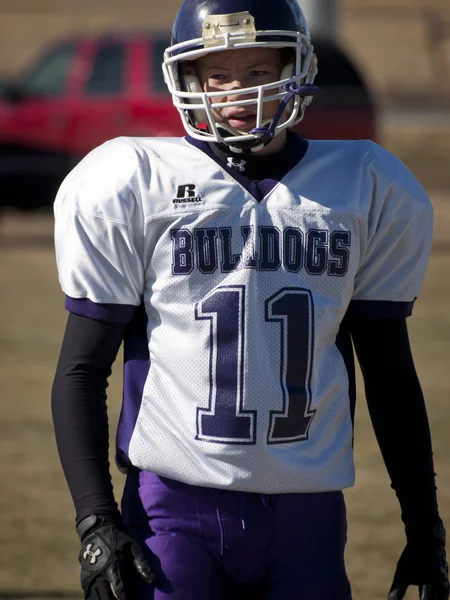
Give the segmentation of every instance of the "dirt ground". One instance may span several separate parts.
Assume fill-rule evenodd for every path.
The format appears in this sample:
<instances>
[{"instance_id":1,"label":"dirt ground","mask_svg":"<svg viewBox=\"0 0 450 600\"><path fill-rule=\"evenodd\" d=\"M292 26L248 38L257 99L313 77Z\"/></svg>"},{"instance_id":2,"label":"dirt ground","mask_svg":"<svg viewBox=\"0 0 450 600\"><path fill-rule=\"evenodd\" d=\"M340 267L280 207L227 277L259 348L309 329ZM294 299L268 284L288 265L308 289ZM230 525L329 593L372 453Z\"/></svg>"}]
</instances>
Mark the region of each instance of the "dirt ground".
<instances>
[{"instance_id":1,"label":"dirt ground","mask_svg":"<svg viewBox=\"0 0 450 600\"><path fill-rule=\"evenodd\" d=\"M0 598L64 596L78 594L77 540L74 531L74 513L55 449L49 406L50 389L66 316L57 279L52 242L52 221L49 215L20 216L8 215L0 223L0 279L3 285L0 300L0 466L2 477L0 492ZM409 326L418 370L426 396L432 430L442 516L450 528L450 437L448 358L450 354L450 238L450 194L431 193L437 214L435 241L426 281ZM357 468L356 486L346 492L349 526L347 565L356 600L376 600L385 598L395 564L404 542L397 504L390 487L371 428L360 386L357 411L355 448ZM110 388L111 423L115 423L119 409L121 376L118 364ZM123 479L113 468L116 491L120 495ZM407 598L416 598L412 591Z\"/></svg>"}]
</instances>

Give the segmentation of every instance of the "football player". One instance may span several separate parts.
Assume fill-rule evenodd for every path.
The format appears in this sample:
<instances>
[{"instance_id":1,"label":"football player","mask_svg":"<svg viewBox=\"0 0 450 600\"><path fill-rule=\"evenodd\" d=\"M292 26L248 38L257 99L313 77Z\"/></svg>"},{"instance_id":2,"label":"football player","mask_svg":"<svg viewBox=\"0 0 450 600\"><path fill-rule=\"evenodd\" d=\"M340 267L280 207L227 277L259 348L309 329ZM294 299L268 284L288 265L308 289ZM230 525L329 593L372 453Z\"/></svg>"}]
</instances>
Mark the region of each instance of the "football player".
<instances>
[{"instance_id":1,"label":"football player","mask_svg":"<svg viewBox=\"0 0 450 600\"><path fill-rule=\"evenodd\" d=\"M77 531L81 541L81 582L86 600L130 599L217 600L350 600L351 592L345 569L346 518L343 490L354 484L353 417L355 400L354 347L364 376L366 396L376 436L400 506L407 539L389 593L390 600L403 598L409 585L416 585L423 600L445 600L449 596L444 527L439 514L429 424L424 400L411 352L406 322L424 279L432 237L432 206L422 186L398 159L371 141L307 141L291 131L317 91L314 82L318 66L303 13L295 0L185 0L180 8L163 65L166 81L188 134L182 139L118 138L92 151L63 182L55 203L57 265L69 315L52 391L52 408L59 454L75 506ZM127 475L120 511L113 492L108 459L107 380L122 341L124 346L123 404L117 434L117 464Z\"/></svg>"}]
</instances>

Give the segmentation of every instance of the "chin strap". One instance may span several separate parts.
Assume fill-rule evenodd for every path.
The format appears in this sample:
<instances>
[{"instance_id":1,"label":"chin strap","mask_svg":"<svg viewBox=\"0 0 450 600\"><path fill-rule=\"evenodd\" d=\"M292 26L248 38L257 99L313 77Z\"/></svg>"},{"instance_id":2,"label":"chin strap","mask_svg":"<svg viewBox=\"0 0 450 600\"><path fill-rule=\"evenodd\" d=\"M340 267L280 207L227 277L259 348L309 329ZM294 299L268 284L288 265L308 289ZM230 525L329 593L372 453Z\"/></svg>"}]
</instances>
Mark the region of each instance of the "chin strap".
<instances>
[{"instance_id":1,"label":"chin strap","mask_svg":"<svg viewBox=\"0 0 450 600\"><path fill-rule=\"evenodd\" d=\"M285 87L286 91L288 92L284 98L280 103L280 105L275 115L270 124L267 126L252 129L250 133L256 135L260 136L258 142L266 146L275 136L275 130L285 110L289 103L295 95L306 96L313 96L323 90L321 88L312 84L306 84L298 87L296 84L291 84Z\"/></svg>"},{"instance_id":2,"label":"chin strap","mask_svg":"<svg viewBox=\"0 0 450 600\"><path fill-rule=\"evenodd\" d=\"M256 153L262 149L274 139L276 128L286 108L296 94L304 97L311 96L323 91L321 88L310 83L299 86L293 83L284 87L287 93L285 97L280 103L279 107L274 117L270 123L261 127L252 129L250 133L259 137L256 141L241 142L229 143L225 144L228 149L237 154L246 153ZM219 124L218 129L223 131L225 135L232 132Z\"/></svg>"}]
</instances>

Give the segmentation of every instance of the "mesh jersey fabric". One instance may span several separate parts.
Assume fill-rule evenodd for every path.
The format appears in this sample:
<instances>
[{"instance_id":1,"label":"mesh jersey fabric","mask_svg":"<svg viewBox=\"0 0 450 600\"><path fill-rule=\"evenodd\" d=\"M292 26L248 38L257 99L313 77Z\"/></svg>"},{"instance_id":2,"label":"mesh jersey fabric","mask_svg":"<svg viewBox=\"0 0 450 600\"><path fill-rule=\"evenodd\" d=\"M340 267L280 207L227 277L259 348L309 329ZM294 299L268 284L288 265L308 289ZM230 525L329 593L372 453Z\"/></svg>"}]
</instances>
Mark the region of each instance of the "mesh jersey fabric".
<instances>
[{"instance_id":1,"label":"mesh jersey fabric","mask_svg":"<svg viewBox=\"0 0 450 600\"><path fill-rule=\"evenodd\" d=\"M190 484L263 493L314 492L341 489L354 484L350 382L347 363L338 343L341 322L354 305L367 314L389 311L403 316L420 292L428 259L432 234L432 208L424 189L399 160L372 142L311 141L303 159L259 201L216 162L182 139L118 138L99 147L87 156L64 181L55 203L55 240L59 276L63 292L80 306L110 306L132 315L125 348L124 402L118 430L118 456L123 466L130 465Z\"/></svg>"}]
</instances>

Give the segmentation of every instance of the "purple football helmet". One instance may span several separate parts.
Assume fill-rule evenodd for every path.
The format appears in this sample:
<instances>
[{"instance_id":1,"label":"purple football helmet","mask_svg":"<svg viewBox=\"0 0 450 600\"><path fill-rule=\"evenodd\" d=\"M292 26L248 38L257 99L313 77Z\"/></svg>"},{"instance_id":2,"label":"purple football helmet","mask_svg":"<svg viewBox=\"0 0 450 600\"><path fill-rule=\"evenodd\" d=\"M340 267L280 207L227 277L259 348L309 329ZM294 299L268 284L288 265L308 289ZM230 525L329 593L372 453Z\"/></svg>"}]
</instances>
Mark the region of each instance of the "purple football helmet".
<instances>
[{"instance_id":1,"label":"purple football helmet","mask_svg":"<svg viewBox=\"0 0 450 600\"><path fill-rule=\"evenodd\" d=\"M195 138L209 142L224 143L236 152L260 150L283 129L291 127L300 121L317 88L312 85L317 72L317 61L311 41L307 24L297 0L209 0L184 0L174 22L171 45L165 52L163 67L164 75L175 106L179 110L183 124L188 134ZM286 48L292 51L292 61L285 65L278 80L272 83L233 91L233 96L240 95L248 98L238 101L214 103L216 98L223 98L224 92L204 92L196 75L183 73L181 63L188 61L193 61L206 54L241 48L254 48L259 47ZM249 105L257 105L256 127L247 133L240 132L223 123L217 123L211 108L218 108ZM263 103L276 99L281 103L276 115L268 121L263 121Z\"/></svg>"}]
</instances>

